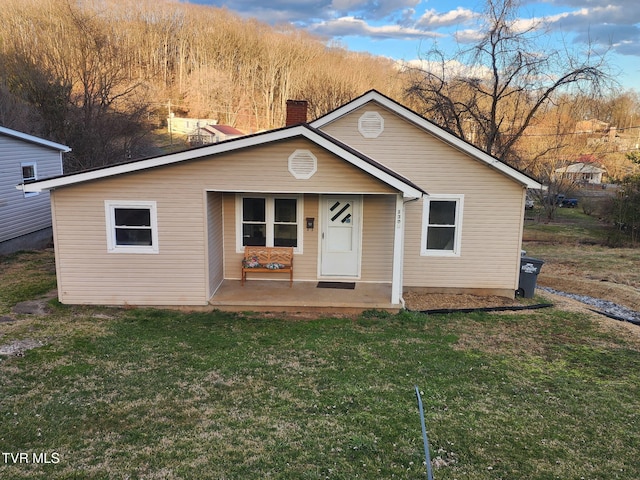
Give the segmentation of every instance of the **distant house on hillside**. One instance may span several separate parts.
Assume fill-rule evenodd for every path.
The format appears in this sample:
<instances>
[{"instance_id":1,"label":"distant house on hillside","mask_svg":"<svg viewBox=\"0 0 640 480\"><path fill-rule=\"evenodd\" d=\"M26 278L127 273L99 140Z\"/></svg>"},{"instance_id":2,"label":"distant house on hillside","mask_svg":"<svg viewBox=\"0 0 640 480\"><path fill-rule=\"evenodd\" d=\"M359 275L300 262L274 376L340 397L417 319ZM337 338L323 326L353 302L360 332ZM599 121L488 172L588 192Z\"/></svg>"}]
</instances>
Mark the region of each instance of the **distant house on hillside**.
<instances>
[{"instance_id":1,"label":"distant house on hillside","mask_svg":"<svg viewBox=\"0 0 640 480\"><path fill-rule=\"evenodd\" d=\"M239 137L244 135L244 133L237 129L228 125L206 125L206 126L198 128L188 135L188 141L190 145L198 145L211 144Z\"/></svg>"},{"instance_id":2,"label":"distant house on hillside","mask_svg":"<svg viewBox=\"0 0 640 480\"><path fill-rule=\"evenodd\" d=\"M601 184L603 176L607 170L593 163L588 163L578 162L565 167L559 168L555 170L556 175L561 178L565 178L570 179L578 183L597 184Z\"/></svg>"},{"instance_id":3,"label":"distant house on hillside","mask_svg":"<svg viewBox=\"0 0 640 480\"><path fill-rule=\"evenodd\" d=\"M204 118L191 118L171 116L167 118L167 128L169 133L175 134L188 135L194 132L194 130L204 127L208 125L213 125L217 124L217 120Z\"/></svg>"},{"instance_id":4,"label":"distant house on hillside","mask_svg":"<svg viewBox=\"0 0 640 480\"><path fill-rule=\"evenodd\" d=\"M607 132L609 128L609 123L605 122L595 119L580 121L576 123L575 132L577 134L587 134Z\"/></svg>"},{"instance_id":5,"label":"distant house on hillside","mask_svg":"<svg viewBox=\"0 0 640 480\"><path fill-rule=\"evenodd\" d=\"M8 128L0 127L0 255L8 254L22 249L39 248L51 242L52 236L51 210L49 192L24 192L17 189L16 185L34 182L42 178L63 175L62 153L71 151L69 147L52 142Z\"/></svg>"}]
</instances>

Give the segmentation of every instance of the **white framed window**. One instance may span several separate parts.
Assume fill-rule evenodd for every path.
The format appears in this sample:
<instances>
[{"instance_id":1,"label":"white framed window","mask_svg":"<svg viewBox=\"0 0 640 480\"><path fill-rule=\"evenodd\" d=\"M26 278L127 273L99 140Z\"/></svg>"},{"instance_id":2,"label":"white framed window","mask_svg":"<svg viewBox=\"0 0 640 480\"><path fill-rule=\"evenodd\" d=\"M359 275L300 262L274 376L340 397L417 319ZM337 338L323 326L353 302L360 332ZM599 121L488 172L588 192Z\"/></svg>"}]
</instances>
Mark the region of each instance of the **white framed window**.
<instances>
[{"instance_id":1,"label":"white framed window","mask_svg":"<svg viewBox=\"0 0 640 480\"><path fill-rule=\"evenodd\" d=\"M105 203L105 211L107 235L107 247L109 253L158 253L157 208L155 201L107 201Z\"/></svg>"},{"instance_id":2,"label":"white framed window","mask_svg":"<svg viewBox=\"0 0 640 480\"><path fill-rule=\"evenodd\" d=\"M37 179L37 166L36 162L22 162L21 167L22 183L25 184L35 182ZM24 192L24 197L29 197L38 195L38 192Z\"/></svg>"},{"instance_id":3,"label":"white framed window","mask_svg":"<svg viewBox=\"0 0 640 480\"><path fill-rule=\"evenodd\" d=\"M303 197L299 195L278 195L240 194L236 197L236 205L237 251L242 252L245 246L293 247L296 253L302 253L303 215Z\"/></svg>"},{"instance_id":4,"label":"white framed window","mask_svg":"<svg viewBox=\"0 0 640 480\"><path fill-rule=\"evenodd\" d=\"M423 208L421 251L421 255L432 256L459 256L461 248L461 239L464 195L431 195L424 199Z\"/></svg>"}]
</instances>

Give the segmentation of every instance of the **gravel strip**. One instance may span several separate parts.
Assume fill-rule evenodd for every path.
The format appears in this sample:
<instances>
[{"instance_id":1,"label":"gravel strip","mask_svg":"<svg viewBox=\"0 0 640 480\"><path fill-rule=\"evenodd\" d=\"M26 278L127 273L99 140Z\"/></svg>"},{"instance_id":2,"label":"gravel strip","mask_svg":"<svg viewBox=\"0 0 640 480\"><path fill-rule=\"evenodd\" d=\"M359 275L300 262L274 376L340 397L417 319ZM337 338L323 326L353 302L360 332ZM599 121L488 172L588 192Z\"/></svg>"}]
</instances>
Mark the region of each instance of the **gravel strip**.
<instances>
[{"instance_id":1,"label":"gravel strip","mask_svg":"<svg viewBox=\"0 0 640 480\"><path fill-rule=\"evenodd\" d=\"M537 288L544 291L576 300L580 302L597 308L597 311L613 318L630 322L637 325L640 325L640 312L635 311L610 301L596 298L585 295L568 293L560 291L547 287L536 286Z\"/></svg>"}]
</instances>

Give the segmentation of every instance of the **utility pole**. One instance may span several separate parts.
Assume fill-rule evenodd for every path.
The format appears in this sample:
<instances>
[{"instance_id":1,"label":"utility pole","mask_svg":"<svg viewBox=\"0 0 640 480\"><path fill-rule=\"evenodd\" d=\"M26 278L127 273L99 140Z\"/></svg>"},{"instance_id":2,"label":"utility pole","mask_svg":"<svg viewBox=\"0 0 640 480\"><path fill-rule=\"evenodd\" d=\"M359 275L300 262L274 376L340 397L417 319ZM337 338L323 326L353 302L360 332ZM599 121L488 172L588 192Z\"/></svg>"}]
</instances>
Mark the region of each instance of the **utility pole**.
<instances>
[{"instance_id":1,"label":"utility pole","mask_svg":"<svg viewBox=\"0 0 640 480\"><path fill-rule=\"evenodd\" d=\"M173 114L171 111L171 100L169 99L167 103L168 113L168 128L170 136L170 145L173 146L172 127L172 122Z\"/></svg>"}]
</instances>

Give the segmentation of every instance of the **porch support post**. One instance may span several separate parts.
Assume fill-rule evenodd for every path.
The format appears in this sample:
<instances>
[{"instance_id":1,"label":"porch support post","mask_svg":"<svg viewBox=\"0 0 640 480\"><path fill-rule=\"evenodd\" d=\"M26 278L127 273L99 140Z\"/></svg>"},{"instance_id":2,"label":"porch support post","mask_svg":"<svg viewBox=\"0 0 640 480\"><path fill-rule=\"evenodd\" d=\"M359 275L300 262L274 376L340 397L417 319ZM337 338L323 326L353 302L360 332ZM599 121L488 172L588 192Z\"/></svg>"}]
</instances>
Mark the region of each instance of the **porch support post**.
<instances>
[{"instance_id":1,"label":"porch support post","mask_svg":"<svg viewBox=\"0 0 640 480\"><path fill-rule=\"evenodd\" d=\"M396 195L396 200L394 228L393 266L392 267L392 285L391 304L400 304L402 295L403 283L404 229L405 218L403 195L400 193Z\"/></svg>"}]
</instances>

